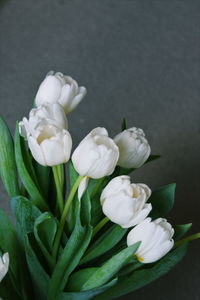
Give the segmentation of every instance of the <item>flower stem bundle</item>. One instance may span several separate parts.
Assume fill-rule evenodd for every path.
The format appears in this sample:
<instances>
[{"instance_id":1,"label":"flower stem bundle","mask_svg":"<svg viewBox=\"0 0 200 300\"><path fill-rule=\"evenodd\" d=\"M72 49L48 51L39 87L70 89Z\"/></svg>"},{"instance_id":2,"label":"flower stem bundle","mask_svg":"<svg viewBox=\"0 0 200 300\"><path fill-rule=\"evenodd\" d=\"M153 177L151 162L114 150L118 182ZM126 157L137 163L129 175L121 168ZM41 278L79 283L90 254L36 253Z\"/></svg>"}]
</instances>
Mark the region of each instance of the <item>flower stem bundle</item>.
<instances>
[{"instance_id":1,"label":"flower stem bundle","mask_svg":"<svg viewBox=\"0 0 200 300\"><path fill-rule=\"evenodd\" d=\"M200 233L185 237L192 224L172 225L165 219L174 205L175 184L169 184L153 191L144 183L132 182L130 174L159 156L151 154L151 148L143 130L135 127L127 128L125 119L122 124L122 131L112 138L104 127L93 128L72 151L73 138L70 133L67 117L83 99L86 94L86 87L80 87L74 79L61 73L49 72L41 84L36 95L34 106L30 111L28 119L24 117L16 126L14 140L4 120L0 118L0 174L4 185L10 199L11 208L15 218L15 227L4 211L0 208L0 297L4 300L46 300L113 299L142 287L163 275L174 267L185 255L190 241L200 238Z\"/></svg>"}]
</instances>

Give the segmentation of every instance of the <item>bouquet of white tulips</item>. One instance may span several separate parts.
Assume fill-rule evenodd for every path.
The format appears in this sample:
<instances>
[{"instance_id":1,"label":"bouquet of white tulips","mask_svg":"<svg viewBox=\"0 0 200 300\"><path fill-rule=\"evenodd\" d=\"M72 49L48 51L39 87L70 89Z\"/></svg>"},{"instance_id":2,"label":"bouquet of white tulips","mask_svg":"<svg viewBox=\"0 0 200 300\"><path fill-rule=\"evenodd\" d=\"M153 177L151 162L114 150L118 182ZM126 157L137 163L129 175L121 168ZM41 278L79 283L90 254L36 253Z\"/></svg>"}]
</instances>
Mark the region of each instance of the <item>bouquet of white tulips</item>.
<instances>
[{"instance_id":1,"label":"bouquet of white tulips","mask_svg":"<svg viewBox=\"0 0 200 300\"><path fill-rule=\"evenodd\" d=\"M35 98L34 105L28 117L17 123L14 141L5 122L0 118L0 173L10 200L12 210L17 224L13 226L5 212L0 208L0 297L4 300L64 300L113 299L142 287L163 275L176 265L186 253L189 241L199 238L199 233L183 238L192 224L177 225L173 226L166 220L166 216L173 207L175 188L175 183L164 186L152 192L146 184L132 182L129 174L143 165L159 157L151 154L151 149L142 129L134 127L127 129L125 120L122 124L122 131L113 138L109 137L107 129L99 127L94 129L80 142L71 155L72 141L66 115L76 107L86 94L86 88L78 86L75 80L60 73L49 72L41 84Z\"/></svg>"}]
</instances>

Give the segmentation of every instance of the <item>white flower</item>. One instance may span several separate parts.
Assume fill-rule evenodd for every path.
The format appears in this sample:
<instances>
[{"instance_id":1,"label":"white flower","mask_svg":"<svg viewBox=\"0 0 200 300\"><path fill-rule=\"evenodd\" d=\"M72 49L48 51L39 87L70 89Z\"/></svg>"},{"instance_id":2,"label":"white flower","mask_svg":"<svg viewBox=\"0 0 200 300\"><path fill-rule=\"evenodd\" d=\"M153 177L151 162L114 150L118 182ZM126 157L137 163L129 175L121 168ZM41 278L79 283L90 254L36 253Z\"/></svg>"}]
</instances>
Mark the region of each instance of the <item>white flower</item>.
<instances>
[{"instance_id":1,"label":"white flower","mask_svg":"<svg viewBox=\"0 0 200 300\"><path fill-rule=\"evenodd\" d=\"M72 146L72 141L70 133L64 129L60 129L50 124L45 125L41 125L37 127L33 134L29 134L27 138L29 147L33 156L38 163L44 166L53 166L65 163L69 160Z\"/></svg>"},{"instance_id":2,"label":"white flower","mask_svg":"<svg viewBox=\"0 0 200 300\"><path fill-rule=\"evenodd\" d=\"M172 248L174 244L174 240L172 238L174 234L174 230L171 225L166 220L161 218L151 221L151 218L147 218L141 223L132 229L129 233L127 237L127 245L129 246L141 240L141 244L138 249L136 253L138 260L144 263L150 263L154 262L158 260L168 253Z\"/></svg>"},{"instance_id":3,"label":"white flower","mask_svg":"<svg viewBox=\"0 0 200 300\"><path fill-rule=\"evenodd\" d=\"M114 140L117 145L119 148L119 152L120 154L119 158L118 165L125 168L138 168L143 165L148 158L150 154L151 150L147 140L144 133L142 129L133 127L132 128L125 130L117 135L115 136Z\"/></svg>"},{"instance_id":4,"label":"white flower","mask_svg":"<svg viewBox=\"0 0 200 300\"><path fill-rule=\"evenodd\" d=\"M114 178L107 185L102 192L100 199L102 206L103 211L106 216L113 222L119 225L124 228L128 228L134 226L144 220L148 215L152 208L152 206L150 203L146 203L149 198L151 194L151 191L147 185L143 184L137 184L131 183L129 176L122 175Z\"/></svg>"},{"instance_id":5,"label":"white flower","mask_svg":"<svg viewBox=\"0 0 200 300\"><path fill-rule=\"evenodd\" d=\"M0 258L0 282L1 282L7 273L8 272L9 262L9 255L10 254L6 253L1 257Z\"/></svg>"},{"instance_id":6,"label":"white flower","mask_svg":"<svg viewBox=\"0 0 200 300\"><path fill-rule=\"evenodd\" d=\"M51 124L61 129L66 129L68 128L68 124L66 116L64 111L61 105L57 103L49 104L48 103L33 109L32 109L29 114L29 119L28 119L24 117L22 121L19 124L19 129L20 133L23 137L27 139L28 134L34 135L35 132L38 126Z\"/></svg>"},{"instance_id":7,"label":"white flower","mask_svg":"<svg viewBox=\"0 0 200 300\"><path fill-rule=\"evenodd\" d=\"M118 160L119 152L118 148L112 139L108 137L108 131L104 128L96 128L90 132L81 142L75 150L72 156L72 160L75 168L78 173L83 176L87 176L96 179L112 174L114 170Z\"/></svg>"},{"instance_id":8,"label":"white flower","mask_svg":"<svg viewBox=\"0 0 200 300\"><path fill-rule=\"evenodd\" d=\"M76 107L81 101L86 94L86 88L84 87L79 87L76 81L72 78L68 76L66 76L59 72L55 73L55 75L53 71L50 71L40 86L35 99L36 106L42 105L45 103L60 103L63 107L65 111L65 113L69 113L76 108Z\"/></svg>"}]
</instances>

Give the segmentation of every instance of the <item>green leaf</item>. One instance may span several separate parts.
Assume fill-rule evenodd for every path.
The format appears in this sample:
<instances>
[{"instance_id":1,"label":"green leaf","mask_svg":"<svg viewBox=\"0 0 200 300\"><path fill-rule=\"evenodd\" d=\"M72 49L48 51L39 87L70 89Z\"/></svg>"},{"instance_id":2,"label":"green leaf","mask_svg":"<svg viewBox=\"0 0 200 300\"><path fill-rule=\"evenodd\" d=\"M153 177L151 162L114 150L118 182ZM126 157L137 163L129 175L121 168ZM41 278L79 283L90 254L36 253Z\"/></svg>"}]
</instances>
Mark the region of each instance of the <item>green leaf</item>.
<instances>
[{"instance_id":1,"label":"green leaf","mask_svg":"<svg viewBox=\"0 0 200 300\"><path fill-rule=\"evenodd\" d=\"M127 129L126 123L126 119L124 118L122 121L121 127L121 131L123 131Z\"/></svg>"},{"instance_id":2,"label":"green leaf","mask_svg":"<svg viewBox=\"0 0 200 300\"><path fill-rule=\"evenodd\" d=\"M98 269L98 267L94 267L92 268L88 268L82 269L79 271L72 274L69 279L66 289L68 291L80 291L80 290L82 286L88 278L92 276Z\"/></svg>"},{"instance_id":3,"label":"green leaf","mask_svg":"<svg viewBox=\"0 0 200 300\"><path fill-rule=\"evenodd\" d=\"M34 206L32 202L24 197L20 196L16 197L11 200L11 207L16 219L16 223L18 234L23 243L24 243L24 239L27 233L33 232L34 230L34 225L36 218L38 218L41 214L41 213L36 206Z\"/></svg>"},{"instance_id":4,"label":"green leaf","mask_svg":"<svg viewBox=\"0 0 200 300\"><path fill-rule=\"evenodd\" d=\"M178 225L174 226L175 232L173 239L176 241L183 237L189 230L191 228L192 224L193 223L187 223L189 224Z\"/></svg>"},{"instance_id":5,"label":"green leaf","mask_svg":"<svg viewBox=\"0 0 200 300\"><path fill-rule=\"evenodd\" d=\"M18 276L20 268L19 260L16 259L16 254L20 255L21 251L21 248L18 240L17 235L10 221L5 212L1 209L0 210L0 248L3 253L4 253L8 252L10 261L9 267L9 271L11 271L15 279L17 285L17 282L19 285L19 276Z\"/></svg>"},{"instance_id":6,"label":"green leaf","mask_svg":"<svg viewBox=\"0 0 200 300\"><path fill-rule=\"evenodd\" d=\"M81 261L81 264L87 263L87 262L92 260L102 255L106 252L113 248L123 237L126 234L127 230L122 228L118 225L114 225L106 231L101 237L96 240L94 244L90 247Z\"/></svg>"},{"instance_id":7,"label":"green leaf","mask_svg":"<svg viewBox=\"0 0 200 300\"><path fill-rule=\"evenodd\" d=\"M80 210L81 216L81 221L82 225L90 225L91 221L91 205L90 196L88 191L86 191L83 195L81 199L81 212Z\"/></svg>"},{"instance_id":8,"label":"green leaf","mask_svg":"<svg viewBox=\"0 0 200 300\"><path fill-rule=\"evenodd\" d=\"M150 202L151 203L153 208L151 213L150 214L150 218L151 216L154 220L155 219L159 217L165 217L173 207L174 203L175 191L176 185L174 184L170 184L160 188L153 192L148 202Z\"/></svg>"},{"instance_id":9,"label":"green leaf","mask_svg":"<svg viewBox=\"0 0 200 300\"><path fill-rule=\"evenodd\" d=\"M76 194L71 204L70 210L69 210L68 227L70 231L71 232L72 232L75 226L77 213L76 208L76 202L79 201L77 195L78 194ZM69 165L69 172L70 186L70 190L71 190L77 179L79 175L74 168L73 164L70 160Z\"/></svg>"},{"instance_id":10,"label":"green leaf","mask_svg":"<svg viewBox=\"0 0 200 300\"><path fill-rule=\"evenodd\" d=\"M50 268L52 268L54 263L51 254L51 252L57 229L57 224L54 218L50 213L46 212L39 216L36 220L34 226L34 235L43 254L48 263Z\"/></svg>"},{"instance_id":11,"label":"green leaf","mask_svg":"<svg viewBox=\"0 0 200 300\"><path fill-rule=\"evenodd\" d=\"M42 210L48 210L48 206L45 201L39 190L38 186L35 182L35 178L33 168L27 160L27 153L24 151L22 151L22 142L19 133L18 124L16 128L15 139L15 157L17 165L17 168L21 179L33 202L36 206ZM24 160L24 155L26 158L26 163ZM29 170L28 168L27 166L29 166Z\"/></svg>"},{"instance_id":12,"label":"green leaf","mask_svg":"<svg viewBox=\"0 0 200 300\"><path fill-rule=\"evenodd\" d=\"M92 289L87 291L79 292L72 293L74 292L68 293L62 293L55 299L60 300L86 300L93 299L93 297L102 293L108 289L116 284L117 280L118 279L113 279L112 281L96 289Z\"/></svg>"},{"instance_id":13,"label":"green leaf","mask_svg":"<svg viewBox=\"0 0 200 300\"><path fill-rule=\"evenodd\" d=\"M25 236L25 243L26 257L33 282L35 295L37 300L46 300L47 298L47 293L49 286L49 282L50 280L48 275L43 268L37 257L36 253L34 252L32 244L33 244L32 238L33 238L31 234Z\"/></svg>"},{"instance_id":14,"label":"green leaf","mask_svg":"<svg viewBox=\"0 0 200 300\"><path fill-rule=\"evenodd\" d=\"M16 164L15 160L14 149L13 140L9 130L6 124L3 120L4 119L0 118L0 174L6 190L10 198L20 194L19 190L18 179Z\"/></svg>"},{"instance_id":15,"label":"green leaf","mask_svg":"<svg viewBox=\"0 0 200 300\"><path fill-rule=\"evenodd\" d=\"M8 252L10 261L8 275L11 273L10 279L12 279L12 284L19 293L24 294L28 294L32 288L31 280L29 276L25 259L25 255L23 250L21 246L14 228L7 216L1 208L0 211L0 248L3 253ZM29 299L32 299L31 295ZM17 295L16 298L17 300Z\"/></svg>"},{"instance_id":16,"label":"green leaf","mask_svg":"<svg viewBox=\"0 0 200 300\"><path fill-rule=\"evenodd\" d=\"M82 227L78 218L74 230L69 239L56 265L51 279L49 293L49 300L54 300L58 293L63 291L66 285L69 276L74 270L78 264L85 251L86 250L91 239L92 233L92 227Z\"/></svg>"},{"instance_id":17,"label":"green leaf","mask_svg":"<svg viewBox=\"0 0 200 300\"><path fill-rule=\"evenodd\" d=\"M81 289L83 291L88 290L99 287L104 284L108 282L116 273L120 271L120 269L126 265L131 259L138 248L140 244L140 242L138 242L133 245L129 247L128 247L117 254L110 259L100 267L92 275L84 284Z\"/></svg>"},{"instance_id":18,"label":"green leaf","mask_svg":"<svg viewBox=\"0 0 200 300\"><path fill-rule=\"evenodd\" d=\"M50 173L51 169L50 167L46 167L39 164L34 160L33 163L35 171L37 178L37 180L39 184L40 189L45 198L47 199L49 190L50 182Z\"/></svg>"},{"instance_id":19,"label":"green leaf","mask_svg":"<svg viewBox=\"0 0 200 300\"><path fill-rule=\"evenodd\" d=\"M171 270L185 255L187 251L187 244L182 245L184 246L179 247L172 251L163 258L157 262L153 264L149 265L143 265L147 267L144 269L134 271L131 275L124 276L120 278L115 286L109 289L105 292L99 296L95 297L94 296L94 300L102 300L113 299L134 291L142 287L159 278Z\"/></svg>"}]
</instances>

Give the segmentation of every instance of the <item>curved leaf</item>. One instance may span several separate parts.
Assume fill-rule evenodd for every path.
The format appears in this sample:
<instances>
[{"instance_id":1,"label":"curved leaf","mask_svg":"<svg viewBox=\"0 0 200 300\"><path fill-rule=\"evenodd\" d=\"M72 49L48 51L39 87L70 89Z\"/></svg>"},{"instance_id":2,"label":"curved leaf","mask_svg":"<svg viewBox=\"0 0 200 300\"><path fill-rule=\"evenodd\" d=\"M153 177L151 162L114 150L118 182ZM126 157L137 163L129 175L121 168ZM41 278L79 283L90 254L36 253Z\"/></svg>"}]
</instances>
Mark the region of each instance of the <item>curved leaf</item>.
<instances>
[{"instance_id":1,"label":"curved leaf","mask_svg":"<svg viewBox=\"0 0 200 300\"><path fill-rule=\"evenodd\" d=\"M116 273L130 261L134 254L137 250L140 244L140 242L138 242L133 245L129 247L128 247L117 254L110 259L95 271L92 275L83 285L81 289L83 291L88 290L99 287L104 284L108 282Z\"/></svg>"},{"instance_id":2,"label":"curved leaf","mask_svg":"<svg viewBox=\"0 0 200 300\"><path fill-rule=\"evenodd\" d=\"M109 228L107 232L104 233L101 237L97 239L93 245L89 248L85 255L82 259L80 263L81 264L87 263L87 262L92 260L102 255L106 252L113 248L123 237L126 234L127 230L122 228L118 225L115 225L110 228Z\"/></svg>"},{"instance_id":3,"label":"curved leaf","mask_svg":"<svg viewBox=\"0 0 200 300\"><path fill-rule=\"evenodd\" d=\"M94 300L103 300L114 299L121 296L134 291L146 285L162 276L171 270L185 255L187 251L187 244L182 245L184 246L179 247L172 251L163 258L157 262L152 265L147 266L147 268L139 270L134 271L131 275L124 276L120 278L115 286L109 289L105 292L99 296L95 297L94 296Z\"/></svg>"},{"instance_id":4,"label":"curved leaf","mask_svg":"<svg viewBox=\"0 0 200 300\"><path fill-rule=\"evenodd\" d=\"M6 124L3 120L4 119L0 118L0 174L6 190L8 194L11 198L20 194L19 190L18 179L16 164L15 160L14 149L13 140L9 130Z\"/></svg>"},{"instance_id":5,"label":"curved leaf","mask_svg":"<svg viewBox=\"0 0 200 300\"><path fill-rule=\"evenodd\" d=\"M45 201L40 192L38 186L35 182L34 180L35 178L32 166L27 162L26 164L24 161L23 154L21 144L21 138L19 134L18 124L16 128L15 139L15 157L19 174L23 184L31 197L33 203L37 206L42 210L48 210L48 206ZM27 157L26 153L24 157ZM28 168L28 164L29 166L29 171Z\"/></svg>"},{"instance_id":6,"label":"curved leaf","mask_svg":"<svg viewBox=\"0 0 200 300\"><path fill-rule=\"evenodd\" d=\"M86 300L93 299L93 297L104 292L105 291L116 284L117 280L118 279L113 279L112 281L98 288L89 290L88 291L78 292L64 293L60 294L57 298L57 300Z\"/></svg>"},{"instance_id":7,"label":"curved leaf","mask_svg":"<svg viewBox=\"0 0 200 300\"><path fill-rule=\"evenodd\" d=\"M150 202L151 203L153 208L150 214L150 218L151 217L154 219L160 217L165 217L173 207L174 203L175 192L176 184L169 184L158 189L153 192L148 202Z\"/></svg>"}]
</instances>

